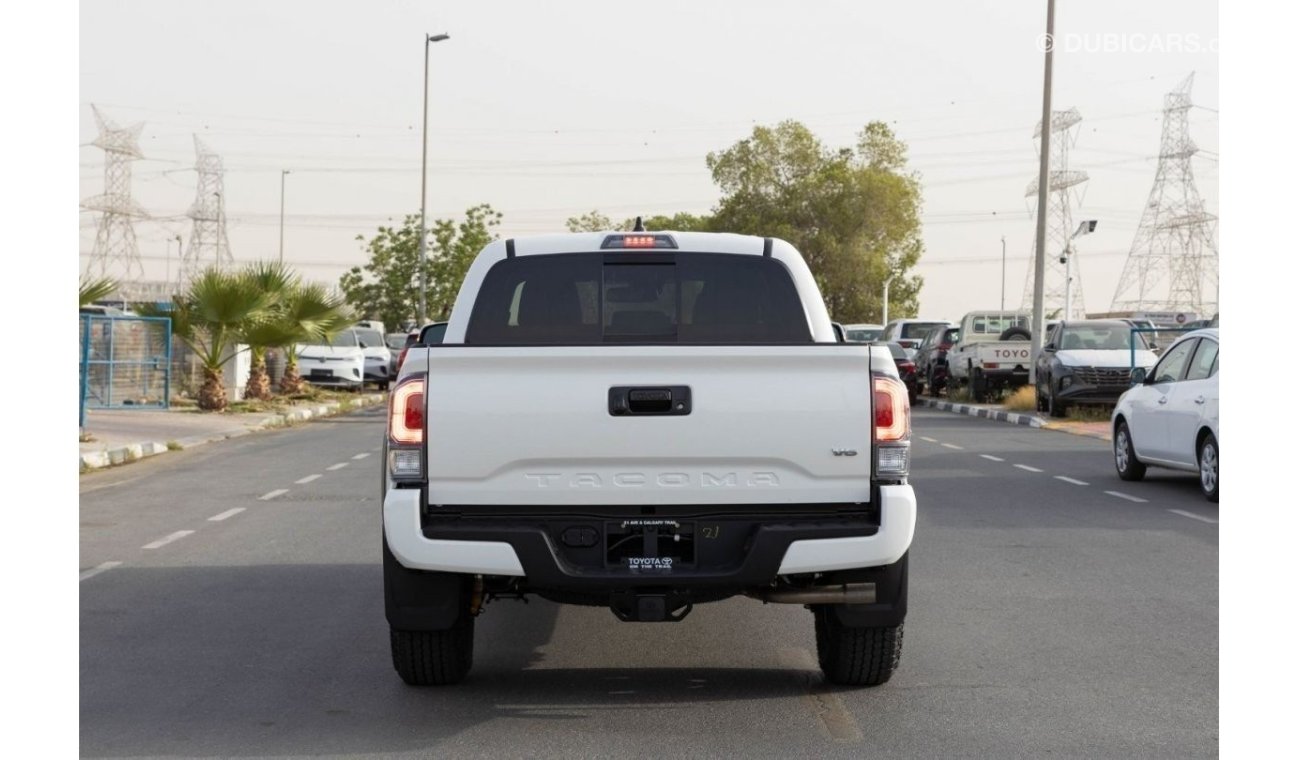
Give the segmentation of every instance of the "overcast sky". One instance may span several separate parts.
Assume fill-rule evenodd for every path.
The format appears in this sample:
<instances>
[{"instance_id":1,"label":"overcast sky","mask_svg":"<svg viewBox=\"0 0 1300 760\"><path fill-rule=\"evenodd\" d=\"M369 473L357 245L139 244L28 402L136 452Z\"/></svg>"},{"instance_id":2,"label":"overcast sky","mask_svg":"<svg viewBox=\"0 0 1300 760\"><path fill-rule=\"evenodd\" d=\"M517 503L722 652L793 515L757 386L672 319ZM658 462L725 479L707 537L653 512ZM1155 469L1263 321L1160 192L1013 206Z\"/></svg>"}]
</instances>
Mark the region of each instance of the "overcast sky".
<instances>
[{"instance_id":1,"label":"overcast sky","mask_svg":"<svg viewBox=\"0 0 1300 760\"><path fill-rule=\"evenodd\" d=\"M950 319L998 304L1002 236L1007 237L1007 305L1020 304L1035 232L1024 190L1038 169L1032 133L1040 114L1045 0L966 0L938 3L790 2L366 2L189 2L82 2L80 24L81 196L102 189L103 153L95 148L91 102L124 126L142 120L145 160L135 163L134 195L155 218L136 224L148 276L176 268L176 234L191 237L185 213L195 196L193 133L224 157L230 243L236 260L271 258L278 252L280 169L287 169L286 259L312 278L335 284L341 271L365 260L356 236L419 208L423 32L451 34L431 49L428 207L431 218L454 216L483 201L505 213L502 236L561 231L566 218L595 208L618 220L638 213L707 212L719 198L703 159L763 125L790 118L804 122L830 146L847 145L866 121L885 119L907 143L924 187L921 317ZM1078 244L1088 310L1108 309L1154 176L1163 95L1194 70L1192 137L1207 152L1194 161L1198 185L1210 211L1218 213L1218 17L1214 0L1060 0L1054 106L1082 112L1070 167L1090 172L1075 219L1098 218L1098 231ZM81 212L83 262L93 245L95 214Z\"/></svg>"}]
</instances>

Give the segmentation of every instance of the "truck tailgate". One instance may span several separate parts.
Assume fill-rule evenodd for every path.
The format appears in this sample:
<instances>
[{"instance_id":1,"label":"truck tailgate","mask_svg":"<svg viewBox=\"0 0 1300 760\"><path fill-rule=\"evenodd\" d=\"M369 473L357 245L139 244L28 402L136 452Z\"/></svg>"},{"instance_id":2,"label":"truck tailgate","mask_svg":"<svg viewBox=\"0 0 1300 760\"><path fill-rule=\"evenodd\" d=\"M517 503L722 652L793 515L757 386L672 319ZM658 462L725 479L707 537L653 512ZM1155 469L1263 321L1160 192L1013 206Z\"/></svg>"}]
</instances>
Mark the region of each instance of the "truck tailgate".
<instances>
[{"instance_id":1,"label":"truck tailgate","mask_svg":"<svg viewBox=\"0 0 1300 760\"><path fill-rule=\"evenodd\" d=\"M426 410L430 504L551 506L866 503L870 499L872 400L868 346L816 344L783 346L663 346L517 347L444 345L428 349ZM654 388L685 386L690 388L690 414L656 416L611 414L610 389L619 386Z\"/></svg>"}]
</instances>

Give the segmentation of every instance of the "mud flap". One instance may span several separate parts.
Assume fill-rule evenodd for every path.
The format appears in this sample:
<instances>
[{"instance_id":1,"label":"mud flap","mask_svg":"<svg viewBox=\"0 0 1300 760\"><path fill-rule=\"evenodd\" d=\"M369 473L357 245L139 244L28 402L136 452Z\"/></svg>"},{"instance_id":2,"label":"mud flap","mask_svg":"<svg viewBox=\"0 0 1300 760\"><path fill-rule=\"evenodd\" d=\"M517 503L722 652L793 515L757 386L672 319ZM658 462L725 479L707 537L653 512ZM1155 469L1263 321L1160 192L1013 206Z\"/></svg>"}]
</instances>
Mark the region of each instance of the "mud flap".
<instances>
[{"instance_id":1,"label":"mud flap","mask_svg":"<svg viewBox=\"0 0 1300 760\"><path fill-rule=\"evenodd\" d=\"M908 590L908 553L897 562L887 566L841 571L827 574L826 581L832 583L872 582L876 584L877 602L872 604L832 605L832 609L842 624L852 627L892 627L902 624L906 615Z\"/></svg>"},{"instance_id":2,"label":"mud flap","mask_svg":"<svg viewBox=\"0 0 1300 760\"><path fill-rule=\"evenodd\" d=\"M463 613L468 615L472 576L450 573L411 570L401 565L392 554L385 539L383 547L383 564L386 617L392 629L403 631L438 631L450 629Z\"/></svg>"}]
</instances>

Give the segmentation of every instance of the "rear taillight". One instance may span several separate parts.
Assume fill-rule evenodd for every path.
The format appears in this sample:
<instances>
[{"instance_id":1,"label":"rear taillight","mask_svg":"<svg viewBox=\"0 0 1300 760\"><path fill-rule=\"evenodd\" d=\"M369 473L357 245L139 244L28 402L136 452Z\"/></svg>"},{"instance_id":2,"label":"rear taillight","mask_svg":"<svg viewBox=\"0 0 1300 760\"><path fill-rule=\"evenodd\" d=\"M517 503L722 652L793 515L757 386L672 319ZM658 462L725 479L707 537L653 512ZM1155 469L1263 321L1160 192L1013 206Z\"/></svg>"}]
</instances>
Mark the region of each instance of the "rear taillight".
<instances>
[{"instance_id":1,"label":"rear taillight","mask_svg":"<svg viewBox=\"0 0 1300 760\"><path fill-rule=\"evenodd\" d=\"M424 377L419 377L400 383L392 393L390 403L389 436L392 443L400 445L419 445L423 443L424 425Z\"/></svg>"},{"instance_id":2,"label":"rear taillight","mask_svg":"<svg viewBox=\"0 0 1300 760\"><path fill-rule=\"evenodd\" d=\"M409 349L409 346L405 347L400 351L396 365L396 370L400 371L402 365Z\"/></svg>"},{"instance_id":3,"label":"rear taillight","mask_svg":"<svg viewBox=\"0 0 1300 760\"><path fill-rule=\"evenodd\" d=\"M916 368L914 362L907 361L899 363L898 367L900 371L914 372Z\"/></svg>"},{"instance_id":4,"label":"rear taillight","mask_svg":"<svg viewBox=\"0 0 1300 760\"><path fill-rule=\"evenodd\" d=\"M900 380L886 376L874 376L873 381L875 425L875 441L880 442L891 442L905 440L910 432L910 408L906 386Z\"/></svg>"},{"instance_id":5,"label":"rear taillight","mask_svg":"<svg viewBox=\"0 0 1300 760\"><path fill-rule=\"evenodd\" d=\"M884 375L874 375L873 380L874 436L874 450L877 477L888 479L906 479L910 464L910 407L906 385L896 378Z\"/></svg>"},{"instance_id":6,"label":"rear taillight","mask_svg":"<svg viewBox=\"0 0 1300 760\"><path fill-rule=\"evenodd\" d=\"M416 375L398 384L391 393L388 426L389 448L388 465L390 474L394 481L420 481L423 477L425 410L425 377Z\"/></svg>"}]
</instances>

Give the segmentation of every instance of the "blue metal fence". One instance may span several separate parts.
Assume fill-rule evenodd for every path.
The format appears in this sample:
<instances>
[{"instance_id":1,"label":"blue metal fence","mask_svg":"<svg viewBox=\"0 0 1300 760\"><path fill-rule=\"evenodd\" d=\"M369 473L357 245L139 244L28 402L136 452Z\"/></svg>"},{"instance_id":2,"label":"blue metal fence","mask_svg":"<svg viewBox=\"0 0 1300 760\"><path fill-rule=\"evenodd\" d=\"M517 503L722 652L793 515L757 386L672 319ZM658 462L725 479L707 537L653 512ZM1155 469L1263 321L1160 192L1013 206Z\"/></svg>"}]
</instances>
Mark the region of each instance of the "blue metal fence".
<instances>
[{"instance_id":1,"label":"blue metal fence","mask_svg":"<svg viewBox=\"0 0 1300 760\"><path fill-rule=\"evenodd\" d=\"M81 319L80 344L80 396L79 425L85 428L87 409L169 409L171 377L171 320L167 318L82 314Z\"/></svg>"}]
</instances>

